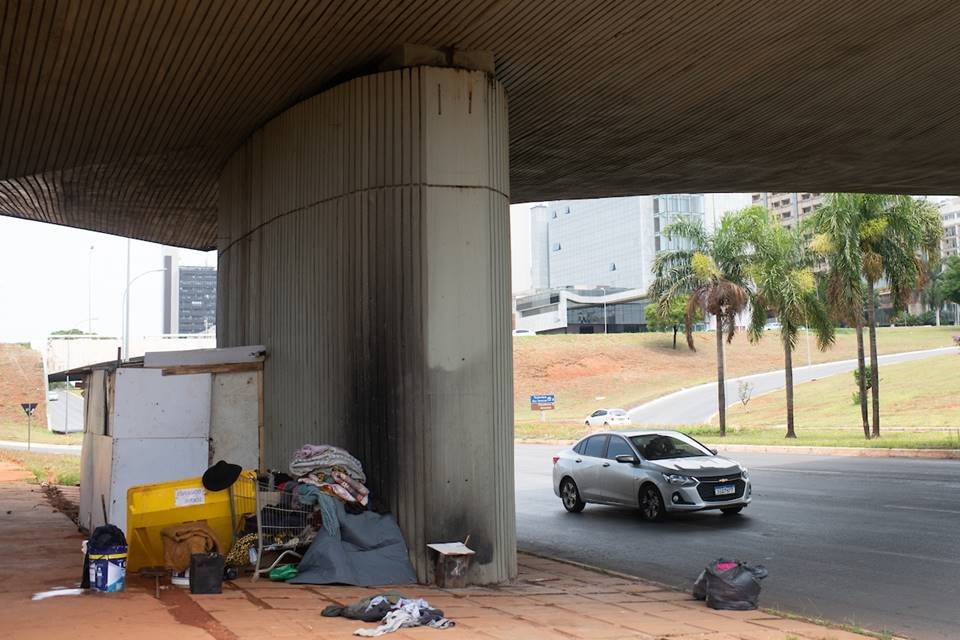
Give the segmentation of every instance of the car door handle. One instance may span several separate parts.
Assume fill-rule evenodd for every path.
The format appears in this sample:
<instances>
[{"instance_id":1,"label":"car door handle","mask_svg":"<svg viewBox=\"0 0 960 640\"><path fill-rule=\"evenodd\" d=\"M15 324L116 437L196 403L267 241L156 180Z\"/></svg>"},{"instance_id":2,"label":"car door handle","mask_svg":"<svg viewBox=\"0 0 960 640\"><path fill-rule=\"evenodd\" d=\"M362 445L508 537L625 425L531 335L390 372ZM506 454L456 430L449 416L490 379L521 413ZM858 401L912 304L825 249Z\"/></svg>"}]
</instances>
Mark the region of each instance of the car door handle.
<instances>
[{"instance_id":1,"label":"car door handle","mask_svg":"<svg viewBox=\"0 0 960 640\"><path fill-rule=\"evenodd\" d=\"M577 459L576 458L575 463L581 463L582 461L581 459Z\"/></svg>"},{"instance_id":2,"label":"car door handle","mask_svg":"<svg viewBox=\"0 0 960 640\"><path fill-rule=\"evenodd\" d=\"M610 463L609 462L605 462L601 465L604 467L609 467L610 465Z\"/></svg>"}]
</instances>

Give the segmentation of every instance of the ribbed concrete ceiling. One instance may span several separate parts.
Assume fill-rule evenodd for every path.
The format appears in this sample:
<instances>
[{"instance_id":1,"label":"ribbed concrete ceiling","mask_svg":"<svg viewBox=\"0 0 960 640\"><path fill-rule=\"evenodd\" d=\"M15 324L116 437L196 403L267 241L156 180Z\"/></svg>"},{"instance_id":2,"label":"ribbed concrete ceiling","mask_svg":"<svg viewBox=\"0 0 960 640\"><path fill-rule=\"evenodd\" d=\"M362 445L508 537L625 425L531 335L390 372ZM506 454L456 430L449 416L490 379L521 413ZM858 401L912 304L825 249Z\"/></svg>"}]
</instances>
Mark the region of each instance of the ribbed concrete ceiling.
<instances>
[{"instance_id":1,"label":"ribbed concrete ceiling","mask_svg":"<svg viewBox=\"0 0 960 640\"><path fill-rule=\"evenodd\" d=\"M362 0L323 2L312 0L180 1L8 0L0 5L0 213L196 248L212 248L216 237L217 176L227 156L257 127L292 104L346 78L370 71L393 45L410 43L492 50L510 101L511 175L513 201L679 191L794 190L886 190L916 193L955 193L960 165L960 83L956 79L960 50L960 4L954 0L834 0L791 2L764 0L513 0Z\"/></svg>"}]
</instances>

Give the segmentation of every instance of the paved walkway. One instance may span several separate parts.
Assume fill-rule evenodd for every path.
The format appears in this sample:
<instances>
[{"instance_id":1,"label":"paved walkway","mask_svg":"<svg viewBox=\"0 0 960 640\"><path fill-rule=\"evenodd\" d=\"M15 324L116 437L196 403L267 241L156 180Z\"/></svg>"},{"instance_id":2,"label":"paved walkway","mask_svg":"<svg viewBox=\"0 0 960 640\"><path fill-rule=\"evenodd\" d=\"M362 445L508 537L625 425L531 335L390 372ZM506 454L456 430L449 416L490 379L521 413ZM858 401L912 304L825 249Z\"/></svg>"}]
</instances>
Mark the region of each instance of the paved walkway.
<instances>
[{"instance_id":1,"label":"paved walkway","mask_svg":"<svg viewBox=\"0 0 960 640\"><path fill-rule=\"evenodd\" d=\"M117 594L87 594L31 601L32 594L56 587L75 587L81 567L80 545L82 538L70 521L50 507L40 489L16 480L18 474L0 462L0 537L11 544L0 567L0 626L3 636L23 640L71 637L78 640L135 637L139 639L289 640L350 638L355 628L375 626L338 618L324 618L319 614L328 603L349 603L378 590L339 586L297 586L245 579L226 584L222 595L194 596L183 590L167 586L156 599L152 582L132 577L125 592ZM424 597L457 623L455 628L442 631L422 628L402 630L388 636L400 640L419 639L454 640L459 638L516 639L636 638L642 640L863 640L863 636L758 612L714 612L684 593L646 582L602 573L521 553L519 580L503 587L447 590L418 586L400 587L409 596ZM76 489L64 491L75 498Z\"/></svg>"},{"instance_id":2,"label":"paved walkway","mask_svg":"<svg viewBox=\"0 0 960 640\"><path fill-rule=\"evenodd\" d=\"M717 412L717 383L713 382L677 391L628 410L628 414L634 424L707 424ZM739 381L747 381L753 384L752 398L758 397L785 387L785 371L781 369L774 371L726 379L726 397L731 406L738 403L737 389ZM794 366L794 385L825 377L853 371L857 366L856 359L822 363L809 366ZM944 355L957 352L956 346L934 349L881 355L877 358L881 365L886 365Z\"/></svg>"}]
</instances>

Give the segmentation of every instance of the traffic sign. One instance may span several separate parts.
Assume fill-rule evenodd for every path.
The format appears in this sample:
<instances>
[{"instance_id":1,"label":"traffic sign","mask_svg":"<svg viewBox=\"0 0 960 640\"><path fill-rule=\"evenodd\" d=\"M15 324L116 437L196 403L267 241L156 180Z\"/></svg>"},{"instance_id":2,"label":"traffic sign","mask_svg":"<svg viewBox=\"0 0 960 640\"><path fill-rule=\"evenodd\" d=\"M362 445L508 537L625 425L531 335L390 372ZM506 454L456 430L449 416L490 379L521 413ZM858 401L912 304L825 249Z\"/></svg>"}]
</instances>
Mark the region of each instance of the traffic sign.
<instances>
[{"instance_id":1,"label":"traffic sign","mask_svg":"<svg viewBox=\"0 0 960 640\"><path fill-rule=\"evenodd\" d=\"M555 409L555 394L532 394L530 397L530 402L531 410L541 412L541 420L545 420L545 416L542 412L547 410L551 410Z\"/></svg>"},{"instance_id":2,"label":"traffic sign","mask_svg":"<svg viewBox=\"0 0 960 640\"><path fill-rule=\"evenodd\" d=\"M31 418L34 413L38 403L21 403L20 405L24 411L28 418L27 448L27 452L31 450L31 431L32 429Z\"/></svg>"}]
</instances>

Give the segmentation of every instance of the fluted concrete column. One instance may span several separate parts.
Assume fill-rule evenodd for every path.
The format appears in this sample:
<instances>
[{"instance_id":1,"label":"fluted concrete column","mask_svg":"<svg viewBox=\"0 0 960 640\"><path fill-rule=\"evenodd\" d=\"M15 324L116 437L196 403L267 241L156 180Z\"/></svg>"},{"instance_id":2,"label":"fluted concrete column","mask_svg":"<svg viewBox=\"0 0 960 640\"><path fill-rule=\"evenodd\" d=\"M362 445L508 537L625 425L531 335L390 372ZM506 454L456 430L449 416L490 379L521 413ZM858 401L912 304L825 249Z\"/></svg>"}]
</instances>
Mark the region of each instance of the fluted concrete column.
<instances>
[{"instance_id":1,"label":"fluted concrete column","mask_svg":"<svg viewBox=\"0 0 960 640\"><path fill-rule=\"evenodd\" d=\"M221 179L218 338L220 345L265 344L269 351L265 374L266 459L275 468L285 468L291 452L305 442L346 446L364 462L372 489L385 500L400 523L421 581L432 575L425 547L428 542L469 539L477 554L471 578L476 582L502 581L516 575L515 543L508 199L507 111L503 87L486 72L418 66L354 79L292 107L257 131L231 159Z\"/></svg>"}]
</instances>

